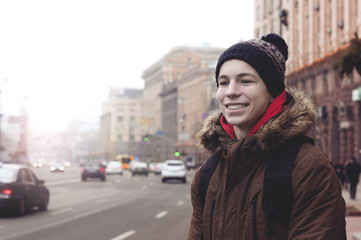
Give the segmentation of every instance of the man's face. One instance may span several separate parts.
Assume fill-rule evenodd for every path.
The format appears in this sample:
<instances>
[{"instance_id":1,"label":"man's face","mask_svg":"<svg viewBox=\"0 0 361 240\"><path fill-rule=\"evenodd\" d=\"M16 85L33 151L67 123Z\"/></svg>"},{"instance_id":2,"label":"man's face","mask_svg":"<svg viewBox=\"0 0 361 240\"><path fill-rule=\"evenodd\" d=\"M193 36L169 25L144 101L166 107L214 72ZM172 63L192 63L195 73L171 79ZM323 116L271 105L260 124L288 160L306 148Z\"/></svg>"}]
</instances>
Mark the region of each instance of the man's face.
<instances>
[{"instance_id":1,"label":"man's face","mask_svg":"<svg viewBox=\"0 0 361 240\"><path fill-rule=\"evenodd\" d=\"M222 112L228 122L234 126L235 132L237 137L240 137L238 133L243 137L247 136L249 132L254 125L262 116L270 104L272 97L267 88L264 82L254 68L247 63L241 60L228 60L221 66L218 80L219 82L219 87L216 95Z\"/></svg>"}]
</instances>

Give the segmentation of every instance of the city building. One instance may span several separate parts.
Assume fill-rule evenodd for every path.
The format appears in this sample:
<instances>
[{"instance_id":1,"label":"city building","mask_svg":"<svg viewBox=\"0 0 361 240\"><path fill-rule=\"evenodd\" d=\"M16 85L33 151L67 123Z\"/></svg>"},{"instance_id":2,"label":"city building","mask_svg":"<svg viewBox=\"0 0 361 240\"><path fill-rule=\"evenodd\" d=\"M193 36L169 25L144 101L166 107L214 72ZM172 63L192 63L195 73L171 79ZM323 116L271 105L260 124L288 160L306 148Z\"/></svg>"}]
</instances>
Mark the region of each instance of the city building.
<instances>
[{"instance_id":1,"label":"city building","mask_svg":"<svg viewBox=\"0 0 361 240\"><path fill-rule=\"evenodd\" d=\"M225 49L207 46L199 47L193 47L183 46L173 48L159 60L143 72L142 78L145 80L144 95L147 125L146 129L148 135L162 136L165 141L174 142L173 151L168 151L170 156L160 154L161 161L173 157L174 159L174 152L180 152L182 157L191 154L195 155L195 144L193 136L202 119L206 116L214 104L215 90L214 71L218 57Z\"/></svg>"},{"instance_id":2,"label":"city building","mask_svg":"<svg viewBox=\"0 0 361 240\"><path fill-rule=\"evenodd\" d=\"M14 163L29 164L28 149L28 141L29 143L28 134L28 117L26 113L21 113L23 114L16 116L12 116L4 115L1 124L1 133L0 137L1 147L0 155L5 157L4 161L10 161Z\"/></svg>"},{"instance_id":3,"label":"city building","mask_svg":"<svg viewBox=\"0 0 361 240\"><path fill-rule=\"evenodd\" d=\"M361 33L361 1L355 0L255 0L255 37L259 37L267 33L274 32L278 33L284 37L289 47L289 58L287 62L286 83L287 87L296 87L304 89L316 99L317 107L317 117L316 126L311 134L318 145L334 164L339 160L346 161L351 155L361 159L361 118L360 95L361 77L354 66L361 65L361 62L345 61L352 57L353 41L359 42L358 37ZM357 56L361 56L360 51Z\"/></svg>"},{"instance_id":4,"label":"city building","mask_svg":"<svg viewBox=\"0 0 361 240\"><path fill-rule=\"evenodd\" d=\"M145 133L144 126L146 125L145 112L145 106L143 96L143 89L119 88L111 88L110 90L108 99L102 104L102 108L100 138L101 157L107 160L113 159L117 155L122 154L137 155L141 153L142 149L142 137Z\"/></svg>"}]
</instances>

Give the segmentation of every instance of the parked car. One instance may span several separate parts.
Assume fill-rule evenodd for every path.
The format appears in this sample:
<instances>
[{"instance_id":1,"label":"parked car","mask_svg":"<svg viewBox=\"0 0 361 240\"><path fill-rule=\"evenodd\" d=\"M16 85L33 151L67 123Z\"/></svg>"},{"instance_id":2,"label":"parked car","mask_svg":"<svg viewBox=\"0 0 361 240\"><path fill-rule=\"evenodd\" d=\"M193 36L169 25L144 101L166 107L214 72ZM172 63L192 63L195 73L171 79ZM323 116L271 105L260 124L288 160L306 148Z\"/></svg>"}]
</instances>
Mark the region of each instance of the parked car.
<instances>
[{"instance_id":1,"label":"parked car","mask_svg":"<svg viewBox=\"0 0 361 240\"><path fill-rule=\"evenodd\" d=\"M148 176L148 170L147 163L139 161L132 161L131 167L130 168L132 175L132 176L139 175L143 175Z\"/></svg>"},{"instance_id":2,"label":"parked car","mask_svg":"<svg viewBox=\"0 0 361 240\"><path fill-rule=\"evenodd\" d=\"M163 183L171 179L177 179L183 181L183 183L186 183L186 167L182 160L166 160L163 165L162 167L161 174L161 179Z\"/></svg>"},{"instance_id":3,"label":"parked car","mask_svg":"<svg viewBox=\"0 0 361 240\"><path fill-rule=\"evenodd\" d=\"M61 163L57 162L52 162L54 163L51 163L49 168L51 172L64 172L65 168Z\"/></svg>"},{"instance_id":4,"label":"parked car","mask_svg":"<svg viewBox=\"0 0 361 240\"><path fill-rule=\"evenodd\" d=\"M95 162L86 162L88 163L84 163L82 168L81 169L81 180L86 182L87 178L99 178L103 181L107 180L106 179L106 172L104 167L101 163Z\"/></svg>"},{"instance_id":5,"label":"parked car","mask_svg":"<svg viewBox=\"0 0 361 240\"><path fill-rule=\"evenodd\" d=\"M164 163L156 163L154 172L156 175L160 175L161 173L162 168L163 164Z\"/></svg>"},{"instance_id":6,"label":"parked car","mask_svg":"<svg viewBox=\"0 0 361 240\"><path fill-rule=\"evenodd\" d=\"M49 192L48 188L44 185L45 181L43 180L39 180L37 177L27 166L18 164L5 164L0 162L0 213L8 211L15 213L20 216L25 215L26 211L34 207L38 207L38 210L45 211L47 210L49 201Z\"/></svg>"},{"instance_id":7,"label":"parked car","mask_svg":"<svg viewBox=\"0 0 361 240\"><path fill-rule=\"evenodd\" d=\"M123 170L122 165L120 162L121 161L109 161L107 164L106 169L106 173L109 174L118 174L122 175L123 174Z\"/></svg>"}]
</instances>

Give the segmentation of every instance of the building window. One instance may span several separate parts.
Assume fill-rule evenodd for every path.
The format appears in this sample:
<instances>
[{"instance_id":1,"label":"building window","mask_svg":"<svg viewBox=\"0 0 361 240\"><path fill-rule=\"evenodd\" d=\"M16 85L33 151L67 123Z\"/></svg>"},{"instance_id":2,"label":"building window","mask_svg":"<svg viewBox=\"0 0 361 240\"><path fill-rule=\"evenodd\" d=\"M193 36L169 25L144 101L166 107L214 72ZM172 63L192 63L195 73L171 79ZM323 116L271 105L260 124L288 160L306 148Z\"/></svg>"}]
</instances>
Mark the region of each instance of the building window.
<instances>
[{"instance_id":1,"label":"building window","mask_svg":"<svg viewBox=\"0 0 361 240\"><path fill-rule=\"evenodd\" d=\"M117 139L119 140L123 140L123 138L122 134L118 134Z\"/></svg>"},{"instance_id":2,"label":"building window","mask_svg":"<svg viewBox=\"0 0 361 240\"><path fill-rule=\"evenodd\" d=\"M256 19L259 20L260 20L261 13L261 9L258 7L257 6L256 15Z\"/></svg>"},{"instance_id":3,"label":"building window","mask_svg":"<svg viewBox=\"0 0 361 240\"><path fill-rule=\"evenodd\" d=\"M328 71L324 72L323 77L323 89L324 91L322 92L327 93L329 92L328 75L327 77L328 72L326 72Z\"/></svg>"},{"instance_id":4,"label":"building window","mask_svg":"<svg viewBox=\"0 0 361 240\"><path fill-rule=\"evenodd\" d=\"M117 121L121 123L122 121L123 123L123 116L118 116Z\"/></svg>"},{"instance_id":5,"label":"building window","mask_svg":"<svg viewBox=\"0 0 361 240\"><path fill-rule=\"evenodd\" d=\"M135 141L135 135L134 134L130 134L129 137L130 142L131 141Z\"/></svg>"},{"instance_id":6,"label":"building window","mask_svg":"<svg viewBox=\"0 0 361 240\"><path fill-rule=\"evenodd\" d=\"M265 20L267 16L267 1L264 1L264 7L263 12L264 14L263 13Z\"/></svg>"}]
</instances>

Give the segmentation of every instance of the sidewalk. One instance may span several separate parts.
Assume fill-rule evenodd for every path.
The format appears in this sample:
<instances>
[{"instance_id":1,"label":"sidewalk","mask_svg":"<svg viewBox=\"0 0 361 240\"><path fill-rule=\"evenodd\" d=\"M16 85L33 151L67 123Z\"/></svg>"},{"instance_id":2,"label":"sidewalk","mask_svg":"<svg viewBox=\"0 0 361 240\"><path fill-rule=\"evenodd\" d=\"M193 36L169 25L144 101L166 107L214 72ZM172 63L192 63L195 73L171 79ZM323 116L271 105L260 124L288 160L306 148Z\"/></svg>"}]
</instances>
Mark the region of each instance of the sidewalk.
<instances>
[{"instance_id":1,"label":"sidewalk","mask_svg":"<svg viewBox=\"0 0 361 240\"><path fill-rule=\"evenodd\" d=\"M359 183L357 187L356 198L356 200L351 200L350 198L350 194L348 190L343 189L342 194L344 199L346 203L347 214L350 216L346 216L346 225L347 239L350 240L361 240L361 187L361 183ZM360 214L360 215L356 216L351 216L354 215L358 215L356 214Z\"/></svg>"}]
</instances>

